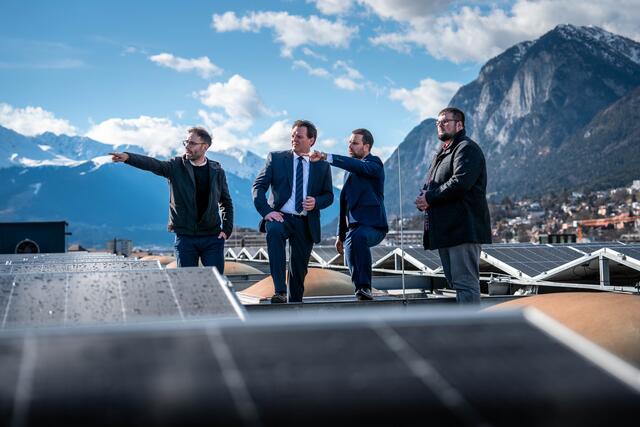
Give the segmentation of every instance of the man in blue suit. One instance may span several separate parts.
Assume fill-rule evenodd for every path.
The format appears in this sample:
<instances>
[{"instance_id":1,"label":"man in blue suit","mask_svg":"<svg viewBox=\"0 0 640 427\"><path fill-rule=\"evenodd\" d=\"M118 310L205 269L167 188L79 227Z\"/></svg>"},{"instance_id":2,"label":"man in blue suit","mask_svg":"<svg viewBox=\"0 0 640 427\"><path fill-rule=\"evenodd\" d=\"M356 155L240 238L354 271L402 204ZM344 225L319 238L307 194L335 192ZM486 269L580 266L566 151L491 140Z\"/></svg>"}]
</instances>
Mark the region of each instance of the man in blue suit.
<instances>
[{"instance_id":1,"label":"man in blue suit","mask_svg":"<svg viewBox=\"0 0 640 427\"><path fill-rule=\"evenodd\" d=\"M366 129L357 129L352 132L349 142L349 157L319 152L312 153L309 157L312 162L325 160L332 165L346 170L345 182L340 195L340 213L337 239L335 245L338 252L344 255L355 289L355 295L358 300L372 300L371 283L371 257L370 248L380 243L388 231L388 226L384 203L384 167L379 157L369 154L374 141L372 134Z\"/></svg>"},{"instance_id":2,"label":"man in blue suit","mask_svg":"<svg viewBox=\"0 0 640 427\"><path fill-rule=\"evenodd\" d=\"M313 243L319 243L321 238L320 225L320 210L330 206L333 201L332 179L329 164L325 161L311 163L306 156L316 141L317 131L311 121L299 120L293 124L291 138L292 150L272 152L268 154L265 166L255 179L252 192L255 208L263 218L260 223L260 231L267 233L267 240L270 270L274 284L275 292L271 299L272 303L287 303L285 276L285 268L286 264L285 249L286 240L289 239L290 255L289 280L290 302L302 302L304 290L304 281ZM266 191L271 190L269 200L266 199Z\"/></svg>"}]
</instances>

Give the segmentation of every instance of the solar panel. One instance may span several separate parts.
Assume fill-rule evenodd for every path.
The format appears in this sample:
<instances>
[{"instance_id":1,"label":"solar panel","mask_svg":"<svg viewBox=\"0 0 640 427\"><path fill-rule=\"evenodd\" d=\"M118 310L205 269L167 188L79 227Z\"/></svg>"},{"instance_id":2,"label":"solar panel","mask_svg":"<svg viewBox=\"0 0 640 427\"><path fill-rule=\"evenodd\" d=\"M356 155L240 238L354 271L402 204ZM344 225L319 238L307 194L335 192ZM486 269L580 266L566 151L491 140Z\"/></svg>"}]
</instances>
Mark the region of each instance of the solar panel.
<instances>
[{"instance_id":1,"label":"solar panel","mask_svg":"<svg viewBox=\"0 0 640 427\"><path fill-rule=\"evenodd\" d=\"M102 261L98 262L60 263L21 263L8 265L10 268L5 272L18 274L23 273L48 272L52 273L61 272L83 272L109 270L126 270L162 268L157 260L149 260L147 261L118 261L106 262Z\"/></svg>"},{"instance_id":2,"label":"solar panel","mask_svg":"<svg viewBox=\"0 0 640 427\"><path fill-rule=\"evenodd\" d=\"M628 257L632 258L640 262L640 245L630 245L626 246L621 246L613 248L612 249L618 252L623 254Z\"/></svg>"},{"instance_id":3,"label":"solar panel","mask_svg":"<svg viewBox=\"0 0 640 427\"><path fill-rule=\"evenodd\" d=\"M1 327L7 329L46 326L144 322L159 320L183 320L199 318L241 318L244 312L222 278L209 268L182 268L167 270L130 270L77 273L53 273L9 274L0 276L0 311L3 315Z\"/></svg>"},{"instance_id":4,"label":"solar panel","mask_svg":"<svg viewBox=\"0 0 640 427\"><path fill-rule=\"evenodd\" d=\"M260 247L249 247L245 248L249 255L252 260L256 255L257 255L260 250Z\"/></svg>"},{"instance_id":5,"label":"solar panel","mask_svg":"<svg viewBox=\"0 0 640 427\"><path fill-rule=\"evenodd\" d=\"M605 248L614 248L624 246L624 244L617 242L602 242L600 243L583 243L579 244L573 243L569 244L555 245L553 246L562 247L571 247L587 254L590 254L600 249Z\"/></svg>"},{"instance_id":6,"label":"solar panel","mask_svg":"<svg viewBox=\"0 0 640 427\"><path fill-rule=\"evenodd\" d=\"M418 261L431 270L435 270L441 267L442 265L439 255L437 251L430 250L426 250L419 248L404 248L405 253Z\"/></svg>"},{"instance_id":7,"label":"solar panel","mask_svg":"<svg viewBox=\"0 0 640 427\"><path fill-rule=\"evenodd\" d=\"M325 263L329 263L336 259L341 256L336 250L334 246L313 246L313 250Z\"/></svg>"},{"instance_id":8,"label":"solar panel","mask_svg":"<svg viewBox=\"0 0 640 427\"><path fill-rule=\"evenodd\" d=\"M529 277L533 277L577 259L584 256L568 247L537 245L539 246L517 247L484 246L483 251L488 255L520 271Z\"/></svg>"},{"instance_id":9,"label":"solar panel","mask_svg":"<svg viewBox=\"0 0 640 427\"><path fill-rule=\"evenodd\" d=\"M46 262L58 262L73 261L83 259L89 260L104 259L124 259L124 257L106 253L39 253L35 254L0 254L0 262L37 262L41 263Z\"/></svg>"},{"instance_id":10,"label":"solar panel","mask_svg":"<svg viewBox=\"0 0 640 427\"><path fill-rule=\"evenodd\" d=\"M379 315L366 318L359 312L351 317L313 320L297 316L233 326L217 322L170 328L157 324L144 328L97 330L70 330L49 334L44 331L27 335L0 335L0 409L0 422L4 425L241 425L341 425L356 419L358 424L387 425L611 425L635 425L640 396L637 385L621 382L600 359L586 358L517 314L389 318ZM627 367L636 382L638 371Z\"/></svg>"},{"instance_id":11,"label":"solar panel","mask_svg":"<svg viewBox=\"0 0 640 427\"><path fill-rule=\"evenodd\" d=\"M371 252L372 264L375 263L387 255L395 250L396 248L392 246L376 246L371 248L370 247Z\"/></svg>"}]
</instances>

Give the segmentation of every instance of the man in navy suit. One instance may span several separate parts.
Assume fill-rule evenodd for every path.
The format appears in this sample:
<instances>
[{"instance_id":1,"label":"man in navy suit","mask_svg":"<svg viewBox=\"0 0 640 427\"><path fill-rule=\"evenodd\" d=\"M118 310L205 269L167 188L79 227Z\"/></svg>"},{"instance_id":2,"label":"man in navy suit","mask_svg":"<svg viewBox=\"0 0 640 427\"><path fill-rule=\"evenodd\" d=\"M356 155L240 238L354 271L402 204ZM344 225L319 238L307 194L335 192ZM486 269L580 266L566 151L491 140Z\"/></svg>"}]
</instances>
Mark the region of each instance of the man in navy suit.
<instances>
[{"instance_id":1,"label":"man in navy suit","mask_svg":"<svg viewBox=\"0 0 640 427\"><path fill-rule=\"evenodd\" d=\"M326 161L311 163L306 156L316 141L317 133L316 127L310 122L305 120L298 120L293 124L291 138L292 150L272 152L268 154L265 166L255 179L252 193L255 207L263 218L260 223L260 231L267 233L267 240L270 270L274 284L275 292L271 299L272 303L287 303L285 276L285 268L286 264L285 249L286 240L289 239L290 255L289 278L290 302L302 302L304 290L304 281L313 243L319 243L321 238L320 225L320 210L330 206L333 201L332 179L329 165ZM268 202L266 198L266 191L271 190Z\"/></svg>"},{"instance_id":2,"label":"man in navy suit","mask_svg":"<svg viewBox=\"0 0 640 427\"><path fill-rule=\"evenodd\" d=\"M355 295L358 300L372 300L371 283L371 257L370 248L380 243L388 231L388 226L384 203L384 167L379 157L369 154L374 141L372 134L366 129L357 129L352 132L349 142L349 157L339 155L315 152L308 156L312 162L325 160L332 165L346 170L345 182L340 195L340 213L337 239L335 245L338 252L344 255L355 289Z\"/></svg>"}]
</instances>

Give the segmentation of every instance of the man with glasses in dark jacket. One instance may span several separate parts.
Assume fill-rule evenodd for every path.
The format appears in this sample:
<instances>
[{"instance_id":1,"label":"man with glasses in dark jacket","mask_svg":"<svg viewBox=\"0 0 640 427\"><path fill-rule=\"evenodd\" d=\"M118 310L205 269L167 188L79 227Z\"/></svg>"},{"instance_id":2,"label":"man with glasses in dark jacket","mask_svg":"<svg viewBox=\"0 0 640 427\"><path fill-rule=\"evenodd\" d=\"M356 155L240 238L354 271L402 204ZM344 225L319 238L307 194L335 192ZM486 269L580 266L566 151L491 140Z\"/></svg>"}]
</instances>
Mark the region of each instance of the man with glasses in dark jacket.
<instances>
[{"instance_id":1,"label":"man with glasses in dark jacket","mask_svg":"<svg viewBox=\"0 0 640 427\"><path fill-rule=\"evenodd\" d=\"M169 221L168 230L176 233L175 248L178 267L198 266L198 260L205 266L215 266L220 273L224 273L224 241L230 237L233 226L233 204L230 196L224 171L218 162L207 159L206 152L211 146L212 138L204 128L194 127L188 130L189 138L183 142L185 153L181 156L165 161L142 155L127 152L121 153L111 153L113 162L123 162L140 169L146 170L168 179L170 190Z\"/></svg>"},{"instance_id":2,"label":"man with glasses in dark jacket","mask_svg":"<svg viewBox=\"0 0 640 427\"><path fill-rule=\"evenodd\" d=\"M456 298L459 303L480 303L479 270L480 244L491 243L491 231L489 211L486 199L487 176L485 159L479 145L465 135L465 117L463 112L456 108L445 108L439 114L436 123L438 138L442 143L432 162L422 191L415 200L416 207L425 213L423 243L425 249L438 249L447 281L456 291Z\"/></svg>"}]
</instances>

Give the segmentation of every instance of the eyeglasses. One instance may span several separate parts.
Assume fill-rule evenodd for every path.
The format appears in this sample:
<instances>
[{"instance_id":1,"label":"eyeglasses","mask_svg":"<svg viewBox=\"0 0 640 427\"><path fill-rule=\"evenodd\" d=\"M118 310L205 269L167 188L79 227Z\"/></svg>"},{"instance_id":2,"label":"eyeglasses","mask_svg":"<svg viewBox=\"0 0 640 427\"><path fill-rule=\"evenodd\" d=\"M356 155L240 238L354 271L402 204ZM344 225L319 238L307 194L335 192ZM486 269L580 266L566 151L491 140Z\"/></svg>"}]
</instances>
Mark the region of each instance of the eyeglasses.
<instances>
[{"instance_id":1,"label":"eyeglasses","mask_svg":"<svg viewBox=\"0 0 640 427\"><path fill-rule=\"evenodd\" d=\"M461 120L451 119L445 119L443 120L439 120L435 122L436 127L443 126L447 124L449 122L457 122Z\"/></svg>"},{"instance_id":2,"label":"eyeglasses","mask_svg":"<svg viewBox=\"0 0 640 427\"><path fill-rule=\"evenodd\" d=\"M182 144L185 147L189 146L193 146L205 144L206 143L200 143L189 140L184 140L183 139Z\"/></svg>"}]
</instances>

